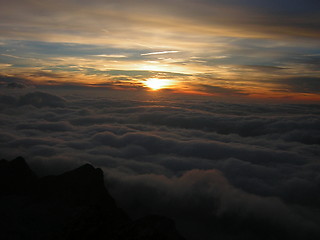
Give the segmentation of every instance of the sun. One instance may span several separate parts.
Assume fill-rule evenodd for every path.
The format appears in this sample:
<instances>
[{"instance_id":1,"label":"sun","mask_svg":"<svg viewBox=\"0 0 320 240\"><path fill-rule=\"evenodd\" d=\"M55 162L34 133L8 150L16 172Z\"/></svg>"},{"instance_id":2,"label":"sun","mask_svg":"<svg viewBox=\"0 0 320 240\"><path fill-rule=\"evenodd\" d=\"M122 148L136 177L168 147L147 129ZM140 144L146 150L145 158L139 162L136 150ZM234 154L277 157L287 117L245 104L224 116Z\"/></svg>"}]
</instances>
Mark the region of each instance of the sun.
<instances>
[{"instance_id":1,"label":"sun","mask_svg":"<svg viewBox=\"0 0 320 240\"><path fill-rule=\"evenodd\" d=\"M144 83L145 85L153 90L157 90L165 88L171 85L172 83L172 81L168 79L148 78L150 79L147 79Z\"/></svg>"}]
</instances>

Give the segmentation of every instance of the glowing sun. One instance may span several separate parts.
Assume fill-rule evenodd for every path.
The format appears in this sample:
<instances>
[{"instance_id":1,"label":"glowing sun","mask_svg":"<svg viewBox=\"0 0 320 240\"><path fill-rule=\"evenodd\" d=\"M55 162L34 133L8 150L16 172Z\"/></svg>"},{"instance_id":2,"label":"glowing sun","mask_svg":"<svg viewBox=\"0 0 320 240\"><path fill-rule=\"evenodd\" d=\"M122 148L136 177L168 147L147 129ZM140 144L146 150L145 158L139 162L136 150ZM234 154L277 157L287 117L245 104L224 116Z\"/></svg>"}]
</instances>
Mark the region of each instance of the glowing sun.
<instances>
[{"instance_id":1,"label":"glowing sun","mask_svg":"<svg viewBox=\"0 0 320 240\"><path fill-rule=\"evenodd\" d=\"M145 85L153 90L157 90L167 87L172 84L172 81L167 79L150 78L148 79L144 82Z\"/></svg>"}]
</instances>

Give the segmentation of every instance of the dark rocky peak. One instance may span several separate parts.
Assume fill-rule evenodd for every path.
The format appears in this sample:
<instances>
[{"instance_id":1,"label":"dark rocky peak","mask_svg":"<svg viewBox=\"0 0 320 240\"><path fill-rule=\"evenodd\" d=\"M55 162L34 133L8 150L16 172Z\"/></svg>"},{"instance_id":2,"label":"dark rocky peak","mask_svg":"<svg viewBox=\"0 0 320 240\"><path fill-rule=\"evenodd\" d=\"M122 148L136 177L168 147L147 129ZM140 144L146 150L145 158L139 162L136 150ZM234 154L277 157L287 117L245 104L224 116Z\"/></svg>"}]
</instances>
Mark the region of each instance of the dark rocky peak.
<instances>
[{"instance_id":1,"label":"dark rocky peak","mask_svg":"<svg viewBox=\"0 0 320 240\"><path fill-rule=\"evenodd\" d=\"M29 167L24 158L18 157L12 161L0 160L0 195L15 194L27 193L37 180L37 176L34 173Z\"/></svg>"},{"instance_id":2,"label":"dark rocky peak","mask_svg":"<svg viewBox=\"0 0 320 240\"><path fill-rule=\"evenodd\" d=\"M108 206L108 208L115 208L116 206L115 202L108 192L104 185L103 171L88 164L86 164L76 169L56 176L50 176L40 179L37 190L40 195L52 198L56 198L63 199L73 204L89 204L103 206Z\"/></svg>"},{"instance_id":3,"label":"dark rocky peak","mask_svg":"<svg viewBox=\"0 0 320 240\"><path fill-rule=\"evenodd\" d=\"M15 170L22 172L20 173L24 173L32 175L36 176L35 175L26 162L26 160L22 157L20 156L18 157L13 160L9 162L9 164L12 168L13 169L17 169Z\"/></svg>"},{"instance_id":4,"label":"dark rocky peak","mask_svg":"<svg viewBox=\"0 0 320 240\"><path fill-rule=\"evenodd\" d=\"M110 239L115 240L184 240L177 232L173 221L164 217L152 215L138 220L132 221L122 209L118 208L115 202L104 186L104 179L102 170L86 164L74 170L66 172L60 175L37 178L23 158L19 157L12 161L0 160L0 239L11 239L38 240L42 239L61 240L89 240L93 239L98 240Z\"/></svg>"},{"instance_id":5,"label":"dark rocky peak","mask_svg":"<svg viewBox=\"0 0 320 240\"><path fill-rule=\"evenodd\" d=\"M30 174L30 173L34 175L34 174L31 169L30 169L28 165L23 157L20 156L11 161L3 160L5 159L0 160L0 170L2 171L6 170L9 171L13 171L17 172Z\"/></svg>"},{"instance_id":6,"label":"dark rocky peak","mask_svg":"<svg viewBox=\"0 0 320 240\"><path fill-rule=\"evenodd\" d=\"M117 240L131 240L134 235L136 237L133 239L141 240L184 240L183 236L180 236L175 227L175 222L171 219L163 216L157 215L149 215L135 221L131 224L122 230L122 232Z\"/></svg>"},{"instance_id":7,"label":"dark rocky peak","mask_svg":"<svg viewBox=\"0 0 320 240\"><path fill-rule=\"evenodd\" d=\"M80 182L80 181L84 184L97 184L100 186L103 182L103 171L99 168L95 168L91 165L89 164L85 164L73 170L60 175L60 178L64 178L67 180L71 181L76 180L74 181Z\"/></svg>"}]
</instances>

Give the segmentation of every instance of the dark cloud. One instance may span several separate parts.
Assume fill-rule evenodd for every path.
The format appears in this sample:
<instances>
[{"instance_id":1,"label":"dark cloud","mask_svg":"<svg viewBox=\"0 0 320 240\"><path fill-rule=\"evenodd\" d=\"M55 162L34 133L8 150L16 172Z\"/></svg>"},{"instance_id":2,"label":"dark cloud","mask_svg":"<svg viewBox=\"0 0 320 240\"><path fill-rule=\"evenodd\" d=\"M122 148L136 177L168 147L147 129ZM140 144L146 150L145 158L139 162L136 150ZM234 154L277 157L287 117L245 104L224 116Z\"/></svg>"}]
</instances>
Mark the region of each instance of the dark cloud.
<instances>
[{"instance_id":1,"label":"dark cloud","mask_svg":"<svg viewBox=\"0 0 320 240\"><path fill-rule=\"evenodd\" d=\"M20 97L19 101L19 105L32 105L39 108L44 107L64 107L65 105L65 100L62 98L57 96L42 92L32 92L34 93L29 93L25 95Z\"/></svg>"},{"instance_id":2,"label":"dark cloud","mask_svg":"<svg viewBox=\"0 0 320 240\"><path fill-rule=\"evenodd\" d=\"M13 89L16 88L23 88L28 87L33 85L32 81L29 80L25 78L20 77L16 77L3 75L0 74L0 87L5 87Z\"/></svg>"},{"instance_id":3,"label":"dark cloud","mask_svg":"<svg viewBox=\"0 0 320 240\"><path fill-rule=\"evenodd\" d=\"M279 83L283 84L288 87L286 88L290 91L298 93L319 93L320 91L320 77L316 77L306 76L304 77L293 77L281 79L280 78Z\"/></svg>"},{"instance_id":4,"label":"dark cloud","mask_svg":"<svg viewBox=\"0 0 320 240\"><path fill-rule=\"evenodd\" d=\"M11 106L20 107L28 105L26 106L31 106L39 108L46 107L58 108L62 108L64 107L66 103L65 99L62 98L48 93L42 92L34 92L23 94L23 92L15 92L16 96L0 95L0 102L3 106L3 107L7 105L13 107Z\"/></svg>"},{"instance_id":5,"label":"dark cloud","mask_svg":"<svg viewBox=\"0 0 320 240\"><path fill-rule=\"evenodd\" d=\"M249 95L243 91L238 89L225 87L202 84L198 84L200 85L195 85L195 89L201 91L208 93L216 94L233 95Z\"/></svg>"},{"instance_id":6,"label":"dark cloud","mask_svg":"<svg viewBox=\"0 0 320 240\"><path fill-rule=\"evenodd\" d=\"M25 156L33 168L41 175L61 172L89 162L105 171L106 183L119 204L134 216L139 216L148 213L160 213L174 218L180 230L191 239L284 239L288 236L292 239L317 239L319 223L317 210L320 206L320 166L317 161L320 154L319 145L320 107L316 104L265 104L217 102L207 98L194 99L166 98L157 99L134 94L126 99L121 95L97 95L94 89L88 89L85 96L68 89L58 93L23 93L19 96L4 95L0 98L2 106L0 113L1 132L0 137L1 158L11 159L19 155ZM21 99L25 99L26 104L16 105Z\"/></svg>"},{"instance_id":7,"label":"dark cloud","mask_svg":"<svg viewBox=\"0 0 320 240\"><path fill-rule=\"evenodd\" d=\"M314 53L311 53L307 54L294 56L294 58L292 59L286 59L286 61L300 64L306 66L309 71L319 71L320 65L320 54Z\"/></svg>"},{"instance_id":8,"label":"dark cloud","mask_svg":"<svg viewBox=\"0 0 320 240\"><path fill-rule=\"evenodd\" d=\"M63 78L66 77L61 74L56 73L52 72L44 71L35 71L30 74L30 77L36 78L43 77L58 79L61 78Z\"/></svg>"},{"instance_id":9,"label":"dark cloud","mask_svg":"<svg viewBox=\"0 0 320 240\"><path fill-rule=\"evenodd\" d=\"M143 175L125 178L119 181L119 176L114 176L111 172L107 171L111 176L110 181L116 181L116 185L113 193L120 202L129 208L131 213L139 216L143 211L150 212L161 212L176 219L183 226L185 231L191 239L212 239L212 237L222 235L224 238L239 239L245 238L250 239L268 239L286 237L290 236L293 239L299 239L305 232L311 235L317 232L317 226L313 223L307 221L301 225L302 218L277 198L265 198L245 193L240 190L233 187L224 177L221 172L214 170L193 170L184 173L182 176L175 178L169 178L157 175ZM252 227L256 228L256 232L250 230ZM197 221L197 225L193 225L193 221ZM286 232L291 229L289 234Z\"/></svg>"},{"instance_id":10,"label":"dark cloud","mask_svg":"<svg viewBox=\"0 0 320 240\"><path fill-rule=\"evenodd\" d=\"M159 27L176 30L182 27L187 31L201 33L206 32L210 33L210 28L230 35L240 35L239 31L256 36L306 37L319 38L319 4L315 1L285 1L281 2L271 1L247 1L239 3L239 1L196 1L192 0L182 1L135 1L134 5L131 1L125 0L112 3L98 0L92 1L88 5L85 1L77 2L70 1L57 4L47 1L42 4L30 1L23 1L19 0L6 5L2 12L2 20L11 24L21 23L26 28L20 28L27 37L41 31L46 34L53 32L57 35L63 34L67 28L70 36L80 32L82 36L91 36L95 33L102 36L101 26L96 22L110 20L114 32L119 34L115 26L126 24L137 30L137 25L155 28ZM22 35L17 31L11 31L7 24L3 29L8 36L15 37ZM72 21L65 22L61 16L68 15ZM38 14L43 12L43 16L50 16L54 23ZM65 23L57 28L54 22ZM178 20L174 23L167 24L170 19ZM88 10L84 13L80 10L84 8ZM93 21L81 21L81 19L89 19ZM41 16L36 19L32 16ZM162 18L158 21L154 21L158 18ZM149 18L153 20L148 23ZM228 29L224 31L219 29ZM20 10L17 6L21 6Z\"/></svg>"},{"instance_id":11,"label":"dark cloud","mask_svg":"<svg viewBox=\"0 0 320 240\"><path fill-rule=\"evenodd\" d=\"M38 123L34 124L34 123L25 124L21 124L17 125L17 129L19 130L28 129L33 129L41 131L57 132L62 131L70 131L72 130L72 126L70 124L62 122L58 122L52 123L44 122L46 123Z\"/></svg>"},{"instance_id":12,"label":"dark cloud","mask_svg":"<svg viewBox=\"0 0 320 240\"><path fill-rule=\"evenodd\" d=\"M269 73L270 72L274 72L283 70L287 69L287 68L275 66L256 65L244 65L240 66L237 66L244 69L257 71Z\"/></svg>"},{"instance_id":13,"label":"dark cloud","mask_svg":"<svg viewBox=\"0 0 320 240\"><path fill-rule=\"evenodd\" d=\"M6 95L0 95L0 104L9 105L16 105L17 103L17 99L15 97Z\"/></svg>"},{"instance_id":14,"label":"dark cloud","mask_svg":"<svg viewBox=\"0 0 320 240\"><path fill-rule=\"evenodd\" d=\"M8 83L7 87L10 88L14 89L15 88L25 88L26 86L22 84L13 82L14 83Z\"/></svg>"}]
</instances>

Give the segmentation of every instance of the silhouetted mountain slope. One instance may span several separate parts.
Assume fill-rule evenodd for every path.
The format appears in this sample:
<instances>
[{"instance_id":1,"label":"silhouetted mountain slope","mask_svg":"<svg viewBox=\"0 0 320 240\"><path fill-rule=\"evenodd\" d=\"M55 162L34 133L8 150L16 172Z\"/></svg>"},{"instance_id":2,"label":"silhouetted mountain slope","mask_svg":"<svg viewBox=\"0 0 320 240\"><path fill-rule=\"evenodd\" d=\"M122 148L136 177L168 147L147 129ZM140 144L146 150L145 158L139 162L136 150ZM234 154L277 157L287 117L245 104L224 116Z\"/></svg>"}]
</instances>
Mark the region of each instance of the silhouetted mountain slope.
<instances>
[{"instance_id":1,"label":"silhouetted mountain slope","mask_svg":"<svg viewBox=\"0 0 320 240\"><path fill-rule=\"evenodd\" d=\"M36 175L32 171L21 156L11 161L0 160L0 196L11 194L17 194L26 193L30 191L30 187L33 187L37 179Z\"/></svg>"},{"instance_id":2,"label":"silhouetted mountain slope","mask_svg":"<svg viewBox=\"0 0 320 240\"><path fill-rule=\"evenodd\" d=\"M57 176L49 176L39 179L30 169L23 158L19 157L12 161L0 160L0 239L15 239L31 240L44 239L75 240L100 239L129 240L184 240L176 231L173 221L165 217L153 215L145 217L136 221L132 221L123 210L117 207L115 202L104 186L102 170L95 168L88 164L82 166L76 169Z\"/></svg>"},{"instance_id":3,"label":"silhouetted mountain slope","mask_svg":"<svg viewBox=\"0 0 320 240\"><path fill-rule=\"evenodd\" d=\"M168 218L162 216L154 215L149 215L147 216L135 221L131 224L127 225L118 236L117 240L130 240L134 239L141 240L150 240L148 239L157 240L167 240L184 239L178 236L177 230L176 230L174 221Z\"/></svg>"}]
</instances>

